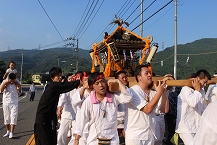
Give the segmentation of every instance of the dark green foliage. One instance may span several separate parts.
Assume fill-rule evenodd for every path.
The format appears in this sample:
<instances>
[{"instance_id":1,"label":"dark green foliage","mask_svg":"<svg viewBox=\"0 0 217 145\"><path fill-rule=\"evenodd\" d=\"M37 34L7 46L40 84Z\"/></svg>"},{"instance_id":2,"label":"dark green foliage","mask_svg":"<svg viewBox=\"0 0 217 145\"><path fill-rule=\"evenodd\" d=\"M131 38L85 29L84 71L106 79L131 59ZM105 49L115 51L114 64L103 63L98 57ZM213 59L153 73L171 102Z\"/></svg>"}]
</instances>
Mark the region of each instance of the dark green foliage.
<instances>
[{"instance_id":1,"label":"dark green foliage","mask_svg":"<svg viewBox=\"0 0 217 145\"><path fill-rule=\"evenodd\" d=\"M31 74L38 74L48 72L50 68L58 65L58 55L59 57L59 65L62 69L64 74L66 74L70 72L74 72L76 68L76 52L71 48L50 48L52 49L39 50L33 49L35 50L20 50L22 49L3 51L5 52L0 52L0 69L0 76L4 72L7 67L8 62L12 60L16 62L16 68L18 71L18 75L20 75L21 62L22 58L22 52L23 54L23 81L29 82ZM184 79L190 75L190 74L195 72L200 69L207 69L212 76L214 72L217 72L217 38L206 38L204 39L197 40L191 43L177 45L177 79ZM174 47L169 47L164 50L157 53L153 59L152 63L153 67L153 71L158 75L163 75L169 73L174 74ZM79 70L88 71L88 73L91 69L91 59L89 54L89 50L79 49L78 54L79 66ZM190 59L187 64L186 61L189 54ZM161 60L164 60L164 64L161 68Z\"/></svg>"},{"instance_id":2,"label":"dark green foliage","mask_svg":"<svg viewBox=\"0 0 217 145\"><path fill-rule=\"evenodd\" d=\"M6 71L5 62L1 60L0 61L0 82L2 82L3 78L4 75Z\"/></svg>"},{"instance_id":3,"label":"dark green foliage","mask_svg":"<svg viewBox=\"0 0 217 145\"><path fill-rule=\"evenodd\" d=\"M177 48L177 79L184 79L190 75L190 74L194 73L200 69L205 69L212 75L214 74L213 73L217 72L217 63L216 65L217 59L217 38L206 38L198 40L197 40L191 43L188 43L184 45L178 45ZM165 51L158 52L155 56L153 60L153 70L156 74L161 75L165 75L163 74L169 73L173 74L174 72L174 47L170 47L163 50ZM160 62L160 61L164 59L164 64L162 68ZM189 60L187 64L186 61L189 54Z\"/></svg>"}]
</instances>

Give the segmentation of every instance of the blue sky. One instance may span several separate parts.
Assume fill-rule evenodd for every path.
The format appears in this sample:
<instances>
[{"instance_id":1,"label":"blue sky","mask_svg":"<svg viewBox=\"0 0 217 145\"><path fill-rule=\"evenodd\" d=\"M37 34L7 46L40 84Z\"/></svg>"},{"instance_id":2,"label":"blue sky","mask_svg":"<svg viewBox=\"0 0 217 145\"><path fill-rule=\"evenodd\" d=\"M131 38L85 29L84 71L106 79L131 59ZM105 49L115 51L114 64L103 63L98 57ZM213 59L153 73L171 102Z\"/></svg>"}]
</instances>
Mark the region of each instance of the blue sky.
<instances>
[{"instance_id":1,"label":"blue sky","mask_svg":"<svg viewBox=\"0 0 217 145\"><path fill-rule=\"evenodd\" d=\"M88 3L91 4L94 0L40 0L41 3L59 32L60 36L37 0L0 0L0 51L4 51L9 49L34 49L39 47L39 45L44 49L52 47L61 47L66 43L58 43L57 45L53 45L49 47L43 47L47 45L62 41L62 38L66 39L74 34L76 29ZM216 8L217 4L217 0L178 0L178 44L183 44L203 38L217 38L217 20L216 16L217 12ZM140 0L100 0L99 1L89 20L91 20L101 4L101 7L92 22L88 21L86 26L89 25L88 29L85 32L86 27L81 29L81 34L79 37L79 48L86 49L90 49L90 47L94 42L98 42L103 39L103 35L101 33L105 30L110 34L117 26L109 25L115 14L130 23L140 14L140 7L129 17L135 8L140 4ZM162 43L164 43L164 48L169 47L174 45L174 1L165 8L143 24L143 36L152 35L155 42L159 44L159 50L162 50ZM147 18L171 0L157 0L148 10L144 12L143 20L147 19ZM130 30L134 29L140 23L140 18L138 18L127 28ZM144 0L144 10L150 3L154 0ZM138 27L134 32L138 34L140 29ZM96 4L97 0L95 0L93 5ZM106 29L106 27L111 29Z\"/></svg>"}]
</instances>

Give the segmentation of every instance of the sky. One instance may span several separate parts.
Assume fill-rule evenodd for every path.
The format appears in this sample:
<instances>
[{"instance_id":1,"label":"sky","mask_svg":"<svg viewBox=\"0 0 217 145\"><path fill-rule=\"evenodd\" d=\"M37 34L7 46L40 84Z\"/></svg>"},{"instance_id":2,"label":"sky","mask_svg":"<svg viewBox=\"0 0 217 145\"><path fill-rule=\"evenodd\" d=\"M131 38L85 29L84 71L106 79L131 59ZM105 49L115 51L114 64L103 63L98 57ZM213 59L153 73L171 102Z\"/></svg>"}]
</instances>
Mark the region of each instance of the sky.
<instances>
[{"instance_id":1,"label":"sky","mask_svg":"<svg viewBox=\"0 0 217 145\"><path fill-rule=\"evenodd\" d=\"M63 41L70 37L77 39L79 48L86 49L90 49L92 44L100 42L103 38L103 32L108 32L109 34L114 31L117 26L118 25L110 24L115 15L132 24L127 28L140 35L140 27L134 30L140 23L140 7L136 8L140 3L140 0L39 0L0 0L0 51L19 49L44 49L60 47L70 43L75 43L75 41ZM216 16L217 12L216 8L217 4L217 0L178 0L177 15L177 40L178 44L183 44L204 38L217 38L217 20ZM159 43L159 51L174 45L174 2L171 3L152 17L143 23L143 38L149 35L153 35L153 42ZM171 0L156 0L143 14L143 21L149 17L169 2ZM147 8L154 0L144 0L143 5L143 9Z\"/></svg>"}]
</instances>

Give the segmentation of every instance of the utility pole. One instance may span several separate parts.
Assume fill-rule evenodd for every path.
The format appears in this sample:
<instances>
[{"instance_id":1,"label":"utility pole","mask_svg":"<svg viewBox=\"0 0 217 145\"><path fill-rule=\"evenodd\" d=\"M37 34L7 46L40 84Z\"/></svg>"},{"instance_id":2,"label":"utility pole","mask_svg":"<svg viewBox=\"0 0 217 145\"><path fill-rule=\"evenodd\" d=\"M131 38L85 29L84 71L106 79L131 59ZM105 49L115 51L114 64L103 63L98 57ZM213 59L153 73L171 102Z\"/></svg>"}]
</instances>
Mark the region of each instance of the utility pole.
<instances>
[{"instance_id":1,"label":"utility pole","mask_svg":"<svg viewBox=\"0 0 217 145\"><path fill-rule=\"evenodd\" d=\"M23 64L23 49L22 51L22 55L21 66L21 71L20 82L22 85L22 76Z\"/></svg>"},{"instance_id":2,"label":"utility pole","mask_svg":"<svg viewBox=\"0 0 217 145\"><path fill-rule=\"evenodd\" d=\"M175 34L174 39L174 78L177 79L177 0L174 0L175 4L175 17L174 18L175 20L174 27L175 25L174 30L175 28L174 32L174 36Z\"/></svg>"},{"instance_id":3,"label":"utility pole","mask_svg":"<svg viewBox=\"0 0 217 145\"><path fill-rule=\"evenodd\" d=\"M60 57L58 56L57 55L57 60L58 66L59 68L59 61Z\"/></svg>"},{"instance_id":4,"label":"utility pole","mask_svg":"<svg viewBox=\"0 0 217 145\"><path fill-rule=\"evenodd\" d=\"M143 23L142 25L143 19L143 0L141 0L140 4L141 2L140 11L141 15L140 16L140 25L141 23L140 28L140 35L142 38L143 34Z\"/></svg>"},{"instance_id":5,"label":"utility pole","mask_svg":"<svg viewBox=\"0 0 217 145\"><path fill-rule=\"evenodd\" d=\"M140 35L142 38L143 34L143 22L142 24L143 20L143 1L145 0L140 0L140 14L141 12L140 19ZM140 60L142 56L142 50L140 50L139 54L140 52Z\"/></svg>"},{"instance_id":6,"label":"utility pole","mask_svg":"<svg viewBox=\"0 0 217 145\"><path fill-rule=\"evenodd\" d=\"M77 45L75 49L76 55L76 73L78 70L78 39L76 39Z\"/></svg>"}]
</instances>

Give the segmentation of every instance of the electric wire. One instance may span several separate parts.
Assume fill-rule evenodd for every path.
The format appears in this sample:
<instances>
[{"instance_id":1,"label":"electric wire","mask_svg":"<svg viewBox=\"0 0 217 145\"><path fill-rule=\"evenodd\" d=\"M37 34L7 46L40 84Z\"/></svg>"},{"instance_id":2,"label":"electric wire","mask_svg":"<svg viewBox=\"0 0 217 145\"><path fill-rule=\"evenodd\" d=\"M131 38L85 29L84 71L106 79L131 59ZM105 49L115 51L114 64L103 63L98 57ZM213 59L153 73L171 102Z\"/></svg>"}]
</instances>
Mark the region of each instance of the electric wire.
<instances>
[{"instance_id":1,"label":"electric wire","mask_svg":"<svg viewBox=\"0 0 217 145\"><path fill-rule=\"evenodd\" d=\"M104 1L105 0L103 0L98 8L96 12L90 21L86 28L83 32L78 39L80 39L82 37L89 27L96 15L100 9ZM95 7L94 8L95 10ZM78 37L78 36L77 35L77 37Z\"/></svg>"},{"instance_id":2,"label":"electric wire","mask_svg":"<svg viewBox=\"0 0 217 145\"><path fill-rule=\"evenodd\" d=\"M145 30L149 28L157 22L167 14L173 7L172 5L161 17L151 24L145 28L143 29Z\"/></svg>"},{"instance_id":3,"label":"electric wire","mask_svg":"<svg viewBox=\"0 0 217 145\"><path fill-rule=\"evenodd\" d=\"M112 20L114 20L115 17L114 16L110 22L109 20L109 23L98 36L93 42L93 43L99 41L101 39L102 35L104 32L108 32L109 29L109 31L115 26L110 24ZM118 16L119 14L122 10L124 7L125 5L125 8L126 8L125 4L126 6L126 3L130 0L126 0L124 4L122 6L117 13ZM90 49L92 45L92 43L87 47L86 48L86 49Z\"/></svg>"},{"instance_id":4,"label":"electric wire","mask_svg":"<svg viewBox=\"0 0 217 145\"><path fill-rule=\"evenodd\" d=\"M82 31L83 29L86 25L89 20L89 19L91 16L95 8L99 1L100 0L97 0L96 5L95 3L93 10L92 7L93 5L95 0L92 1L94 2L92 2L90 7L86 15L84 20L81 25L79 29L75 35L74 37L78 37L78 36ZM90 12L91 8L92 10L90 14Z\"/></svg>"},{"instance_id":5,"label":"electric wire","mask_svg":"<svg viewBox=\"0 0 217 145\"><path fill-rule=\"evenodd\" d=\"M60 33L57 28L54 24L50 17L41 3L40 0L38 0L39 3L44 11L51 22L54 27L61 38L64 42L65 42L65 41Z\"/></svg>"},{"instance_id":6,"label":"electric wire","mask_svg":"<svg viewBox=\"0 0 217 145\"><path fill-rule=\"evenodd\" d=\"M84 14L85 14L87 9L90 2L90 0L89 0L84 12L75 30L72 36L74 36L76 31L77 31L78 28L84 16Z\"/></svg>"},{"instance_id":7,"label":"electric wire","mask_svg":"<svg viewBox=\"0 0 217 145\"><path fill-rule=\"evenodd\" d=\"M126 21L130 18L135 11L139 8L144 1L145 0L141 0L143 1L141 2L140 3L131 13L125 20Z\"/></svg>"},{"instance_id":8,"label":"electric wire","mask_svg":"<svg viewBox=\"0 0 217 145\"><path fill-rule=\"evenodd\" d=\"M126 5L121 11L119 15L121 15L128 5L130 4L131 0L130 0L129 1ZM128 1L128 0L127 0L127 1Z\"/></svg>"},{"instance_id":9,"label":"electric wire","mask_svg":"<svg viewBox=\"0 0 217 145\"><path fill-rule=\"evenodd\" d=\"M217 51L213 51L215 52L206 52L200 53L188 54L190 53L186 54L177 54L177 56L197 56L202 55L215 54L217 53ZM168 57L159 61L154 62L150 62L154 64L155 63L161 63L159 62L167 60L174 56L174 54L173 54Z\"/></svg>"},{"instance_id":10,"label":"electric wire","mask_svg":"<svg viewBox=\"0 0 217 145\"><path fill-rule=\"evenodd\" d=\"M134 31L136 29L145 22L155 15L167 6L172 2L174 1L172 0L166 4L161 8L153 14L150 16L145 20L133 29L131 30Z\"/></svg>"},{"instance_id":11,"label":"electric wire","mask_svg":"<svg viewBox=\"0 0 217 145\"><path fill-rule=\"evenodd\" d=\"M141 13L142 14L149 8L157 1L155 0L147 6L137 17L132 20L129 24L132 24L140 15L141 17ZM141 24L140 23L140 25L141 25Z\"/></svg>"}]
</instances>

